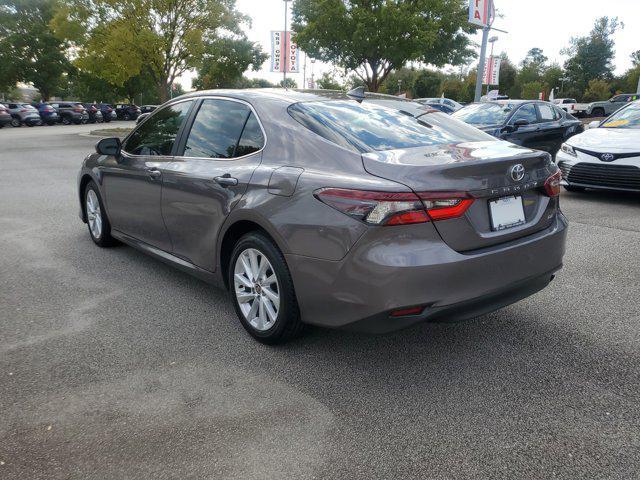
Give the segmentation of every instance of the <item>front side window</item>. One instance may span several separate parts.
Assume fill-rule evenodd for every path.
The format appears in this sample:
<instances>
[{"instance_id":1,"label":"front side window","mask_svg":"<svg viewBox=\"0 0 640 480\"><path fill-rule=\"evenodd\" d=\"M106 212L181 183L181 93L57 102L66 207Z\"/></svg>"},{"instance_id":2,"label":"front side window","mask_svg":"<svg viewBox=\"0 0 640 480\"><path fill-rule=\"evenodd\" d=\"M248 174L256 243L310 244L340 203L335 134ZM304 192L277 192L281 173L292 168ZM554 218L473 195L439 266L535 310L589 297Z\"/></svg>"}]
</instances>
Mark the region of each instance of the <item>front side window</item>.
<instances>
[{"instance_id":1,"label":"front side window","mask_svg":"<svg viewBox=\"0 0 640 480\"><path fill-rule=\"evenodd\" d=\"M122 148L126 152L135 155L148 155L155 156L160 155L165 156L170 155L177 135L192 105L193 101L187 101L168 106L158 111L150 118L141 124L129 137Z\"/></svg>"},{"instance_id":2,"label":"front side window","mask_svg":"<svg viewBox=\"0 0 640 480\"><path fill-rule=\"evenodd\" d=\"M513 123L519 120L526 120L529 124L538 122L535 105L530 103L529 104L525 104L520 107L514 114L510 122Z\"/></svg>"},{"instance_id":3,"label":"front side window","mask_svg":"<svg viewBox=\"0 0 640 480\"><path fill-rule=\"evenodd\" d=\"M184 156L189 157L212 158L232 158L236 156L236 148L244 127L251 113L251 109L246 105L236 101L217 99L208 99L203 101L196 116L185 146Z\"/></svg>"}]
</instances>

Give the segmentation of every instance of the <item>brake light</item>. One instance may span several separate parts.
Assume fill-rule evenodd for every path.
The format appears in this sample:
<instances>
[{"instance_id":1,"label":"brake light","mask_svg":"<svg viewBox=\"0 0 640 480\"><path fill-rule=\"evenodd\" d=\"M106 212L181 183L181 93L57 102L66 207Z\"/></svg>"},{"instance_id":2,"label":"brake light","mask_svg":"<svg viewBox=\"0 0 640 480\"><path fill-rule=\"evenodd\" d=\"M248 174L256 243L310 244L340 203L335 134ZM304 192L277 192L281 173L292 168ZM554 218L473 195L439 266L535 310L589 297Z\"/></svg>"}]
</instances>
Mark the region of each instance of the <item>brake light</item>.
<instances>
[{"instance_id":1,"label":"brake light","mask_svg":"<svg viewBox=\"0 0 640 480\"><path fill-rule=\"evenodd\" d=\"M474 201L465 194L444 192L440 193L429 192L416 194L409 192L383 192L330 188L317 190L314 195L324 203L351 217L371 225L402 225L422 223L460 217L462 216Z\"/></svg>"},{"instance_id":2,"label":"brake light","mask_svg":"<svg viewBox=\"0 0 640 480\"><path fill-rule=\"evenodd\" d=\"M84 108L78 107L77 107L73 109L75 112L82 113L84 110Z\"/></svg>"},{"instance_id":3,"label":"brake light","mask_svg":"<svg viewBox=\"0 0 640 480\"><path fill-rule=\"evenodd\" d=\"M395 317L412 316L419 315L424 311L424 307L411 307L413 308L409 308L392 311L390 314L391 317Z\"/></svg>"},{"instance_id":4,"label":"brake light","mask_svg":"<svg viewBox=\"0 0 640 480\"><path fill-rule=\"evenodd\" d=\"M561 190L560 186L562 178L561 170L559 170L549 177L547 179L544 184L544 189L546 193L549 197L554 197L559 195Z\"/></svg>"}]
</instances>

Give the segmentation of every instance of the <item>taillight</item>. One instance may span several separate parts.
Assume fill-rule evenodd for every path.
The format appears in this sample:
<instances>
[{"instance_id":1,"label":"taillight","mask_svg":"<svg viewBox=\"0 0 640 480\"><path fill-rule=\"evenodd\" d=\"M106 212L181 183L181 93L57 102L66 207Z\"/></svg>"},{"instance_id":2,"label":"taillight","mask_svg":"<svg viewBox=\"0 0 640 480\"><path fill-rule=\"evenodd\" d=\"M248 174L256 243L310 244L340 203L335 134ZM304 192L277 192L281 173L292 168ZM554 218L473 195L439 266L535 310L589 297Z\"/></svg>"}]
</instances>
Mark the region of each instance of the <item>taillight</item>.
<instances>
[{"instance_id":1,"label":"taillight","mask_svg":"<svg viewBox=\"0 0 640 480\"><path fill-rule=\"evenodd\" d=\"M73 109L76 112L81 113L85 110L83 108L77 107Z\"/></svg>"},{"instance_id":2,"label":"taillight","mask_svg":"<svg viewBox=\"0 0 640 480\"><path fill-rule=\"evenodd\" d=\"M464 194L450 193L421 193L417 195L411 192L384 192L331 188L326 188L315 191L315 196L324 203L356 219L371 225L382 225L386 226L414 224L459 217L463 215L473 201Z\"/></svg>"},{"instance_id":3,"label":"taillight","mask_svg":"<svg viewBox=\"0 0 640 480\"><path fill-rule=\"evenodd\" d=\"M560 170L548 177L544 184L544 189L547 195L551 197L558 196L560 194L561 186L562 175Z\"/></svg>"},{"instance_id":4,"label":"taillight","mask_svg":"<svg viewBox=\"0 0 640 480\"><path fill-rule=\"evenodd\" d=\"M21 111L19 112L23 113L28 111L28 109L24 108L23 108L19 110Z\"/></svg>"}]
</instances>

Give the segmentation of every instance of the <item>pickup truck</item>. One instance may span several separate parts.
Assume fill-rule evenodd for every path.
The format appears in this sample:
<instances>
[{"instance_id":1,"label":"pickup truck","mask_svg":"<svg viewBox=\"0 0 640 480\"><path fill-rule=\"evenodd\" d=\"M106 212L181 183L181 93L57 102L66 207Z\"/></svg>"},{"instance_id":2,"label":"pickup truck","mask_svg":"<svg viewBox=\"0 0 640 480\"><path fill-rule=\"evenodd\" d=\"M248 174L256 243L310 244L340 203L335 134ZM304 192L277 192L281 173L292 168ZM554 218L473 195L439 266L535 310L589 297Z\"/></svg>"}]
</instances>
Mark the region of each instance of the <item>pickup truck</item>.
<instances>
[{"instance_id":1,"label":"pickup truck","mask_svg":"<svg viewBox=\"0 0 640 480\"><path fill-rule=\"evenodd\" d=\"M575 107L578 103L576 99L570 98L558 98L553 100L553 103L566 112L573 115L577 113Z\"/></svg>"},{"instance_id":2,"label":"pickup truck","mask_svg":"<svg viewBox=\"0 0 640 480\"><path fill-rule=\"evenodd\" d=\"M633 94L620 94L613 97L607 101L601 101L584 104L576 104L574 108L577 116L586 116L601 117L608 116L616 111L623 106L632 101L640 99L640 93Z\"/></svg>"}]
</instances>

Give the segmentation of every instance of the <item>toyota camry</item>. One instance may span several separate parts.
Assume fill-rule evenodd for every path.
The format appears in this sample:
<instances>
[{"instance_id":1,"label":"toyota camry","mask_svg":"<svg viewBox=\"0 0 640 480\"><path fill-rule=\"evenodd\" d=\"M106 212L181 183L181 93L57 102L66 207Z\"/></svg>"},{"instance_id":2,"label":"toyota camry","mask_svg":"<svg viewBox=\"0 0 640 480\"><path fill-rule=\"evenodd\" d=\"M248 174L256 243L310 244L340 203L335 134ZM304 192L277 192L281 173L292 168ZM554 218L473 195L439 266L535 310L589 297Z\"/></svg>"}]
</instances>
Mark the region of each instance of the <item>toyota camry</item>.
<instances>
[{"instance_id":1,"label":"toyota camry","mask_svg":"<svg viewBox=\"0 0 640 480\"><path fill-rule=\"evenodd\" d=\"M640 100L627 105L602 122L592 122L592 127L583 133L573 137L563 144L557 156L557 162L563 173L563 186L570 191L583 191L587 188L639 192L640 188Z\"/></svg>"},{"instance_id":2,"label":"toyota camry","mask_svg":"<svg viewBox=\"0 0 640 480\"><path fill-rule=\"evenodd\" d=\"M253 337L265 343L278 343L297 335L305 324L383 333L424 321L453 321L474 317L518 301L546 287L563 264L567 223L559 208L560 173L549 154L504 142L456 119L410 102L390 101L358 90L347 93L281 90L201 91L176 98L149 114L122 142L116 138L102 139L83 162L78 178L79 211L93 241L102 248L123 242L228 290L240 322Z\"/></svg>"}]
</instances>

